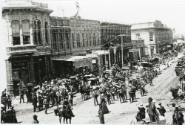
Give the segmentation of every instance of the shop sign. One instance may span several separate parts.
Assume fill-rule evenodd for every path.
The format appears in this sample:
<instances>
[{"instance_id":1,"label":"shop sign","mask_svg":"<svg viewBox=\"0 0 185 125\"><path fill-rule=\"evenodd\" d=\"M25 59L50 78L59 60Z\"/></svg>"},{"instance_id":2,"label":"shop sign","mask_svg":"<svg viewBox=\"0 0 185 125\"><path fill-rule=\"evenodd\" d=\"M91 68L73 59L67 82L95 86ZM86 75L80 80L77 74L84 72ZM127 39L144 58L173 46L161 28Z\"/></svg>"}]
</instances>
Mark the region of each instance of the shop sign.
<instances>
[{"instance_id":1,"label":"shop sign","mask_svg":"<svg viewBox=\"0 0 185 125\"><path fill-rule=\"evenodd\" d=\"M95 64L96 62L96 60L94 58L92 61L92 64Z\"/></svg>"}]
</instances>

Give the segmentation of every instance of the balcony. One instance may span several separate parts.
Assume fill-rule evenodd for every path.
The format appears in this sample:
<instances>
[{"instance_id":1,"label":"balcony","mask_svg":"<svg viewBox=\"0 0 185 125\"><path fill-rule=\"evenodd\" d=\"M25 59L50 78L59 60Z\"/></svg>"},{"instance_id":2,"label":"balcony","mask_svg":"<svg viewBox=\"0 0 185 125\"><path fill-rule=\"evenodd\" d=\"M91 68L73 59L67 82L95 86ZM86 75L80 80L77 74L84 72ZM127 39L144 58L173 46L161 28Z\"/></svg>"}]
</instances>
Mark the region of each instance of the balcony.
<instances>
[{"instance_id":1,"label":"balcony","mask_svg":"<svg viewBox=\"0 0 185 125\"><path fill-rule=\"evenodd\" d=\"M15 46L7 47L7 53L11 55L16 54L27 54L36 52L36 46L34 45L28 45L30 46L26 45L28 46Z\"/></svg>"}]
</instances>

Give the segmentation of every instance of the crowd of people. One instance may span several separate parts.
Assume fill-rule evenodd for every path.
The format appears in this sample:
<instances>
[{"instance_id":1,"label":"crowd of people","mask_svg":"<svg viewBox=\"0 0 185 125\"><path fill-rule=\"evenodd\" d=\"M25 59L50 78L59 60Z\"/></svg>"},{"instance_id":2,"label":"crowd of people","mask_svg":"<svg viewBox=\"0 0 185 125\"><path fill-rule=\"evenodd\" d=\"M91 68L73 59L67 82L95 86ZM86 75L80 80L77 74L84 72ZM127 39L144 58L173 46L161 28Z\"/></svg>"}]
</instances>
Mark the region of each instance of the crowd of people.
<instances>
[{"instance_id":1,"label":"crowd of people","mask_svg":"<svg viewBox=\"0 0 185 125\"><path fill-rule=\"evenodd\" d=\"M94 99L94 105L100 107L98 112L101 124L105 123L104 114L110 113L108 108L106 104L111 105L115 101L119 100L120 103L126 103L128 99L132 103L137 101L136 94L139 90L141 96L147 95L146 85L153 85L153 79L159 75L161 71L159 65L151 66L147 66L145 67L138 63L136 71L127 69L126 70L121 68L116 64L112 66L109 73L106 68L100 76L96 76L88 72L84 71L74 76L62 78L57 78L45 81L40 84L35 86L31 83L25 87L21 81L19 85L20 89L19 91L20 99L20 103L27 101L27 103L31 102L33 106L33 112L38 112L44 110L45 114L48 114L48 109L55 106L58 107L54 111L59 118L59 122L61 123L63 118L63 123L71 123L72 117L74 117L73 111L73 100L76 93L81 93L82 101L92 98ZM6 95L6 90L2 95L2 104L4 105L1 112L5 112L4 113L2 118L4 118L6 113L6 109L10 109L13 113L15 117L10 120L14 123L17 123L15 112L11 105L11 97L8 95ZM154 113L152 108L156 108L152 101L150 97L148 106L147 111L149 115L151 122L159 120L157 116L153 117ZM145 119L145 109L143 106L139 106L139 111L136 118L139 121ZM160 103L159 112L163 117L165 113L164 107ZM36 114L33 117L35 123L39 123ZM10 123L10 121L3 120L0 122ZM24 99L25 95L26 94L27 99Z\"/></svg>"}]
</instances>

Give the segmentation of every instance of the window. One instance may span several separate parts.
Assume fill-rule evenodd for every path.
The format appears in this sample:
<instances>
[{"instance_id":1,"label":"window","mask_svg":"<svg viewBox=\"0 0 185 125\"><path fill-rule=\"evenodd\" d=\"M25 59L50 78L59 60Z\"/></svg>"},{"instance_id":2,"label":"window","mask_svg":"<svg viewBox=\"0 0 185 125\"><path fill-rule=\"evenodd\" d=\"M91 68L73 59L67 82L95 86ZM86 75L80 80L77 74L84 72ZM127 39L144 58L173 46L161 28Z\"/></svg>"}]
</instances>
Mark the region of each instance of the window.
<instances>
[{"instance_id":1,"label":"window","mask_svg":"<svg viewBox=\"0 0 185 125\"><path fill-rule=\"evenodd\" d=\"M13 45L20 45L20 25L19 21L12 21L11 28L12 26L12 35Z\"/></svg>"},{"instance_id":2,"label":"window","mask_svg":"<svg viewBox=\"0 0 185 125\"><path fill-rule=\"evenodd\" d=\"M153 32L149 32L149 37L150 41L153 41Z\"/></svg>"},{"instance_id":3,"label":"window","mask_svg":"<svg viewBox=\"0 0 185 125\"><path fill-rule=\"evenodd\" d=\"M35 20L34 21L34 28L33 26L34 32L34 42L37 46L37 44L41 45L42 44L42 40L41 37L42 39L41 30L41 21L37 19Z\"/></svg>"},{"instance_id":4,"label":"window","mask_svg":"<svg viewBox=\"0 0 185 125\"><path fill-rule=\"evenodd\" d=\"M23 22L22 20L22 25L23 39L23 44L30 44L30 25L28 20L24 20Z\"/></svg>"},{"instance_id":5,"label":"window","mask_svg":"<svg viewBox=\"0 0 185 125\"><path fill-rule=\"evenodd\" d=\"M73 32L72 34L72 38L73 48L75 48L75 38Z\"/></svg>"},{"instance_id":6,"label":"window","mask_svg":"<svg viewBox=\"0 0 185 125\"><path fill-rule=\"evenodd\" d=\"M57 34L55 30L53 30L53 47L56 51L57 49Z\"/></svg>"},{"instance_id":7,"label":"window","mask_svg":"<svg viewBox=\"0 0 185 125\"><path fill-rule=\"evenodd\" d=\"M41 22L42 21L38 20L38 25L37 23L38 27L38 30L37 28L38 32L37 31L38 38L38 42L40 46L42 44L42 40L41 27Z\"/></svg>"},{"instance_id":8,"label":"window","mask_svg":"<svg viewBox=\"0 0 185 125\"><path fill-rule=\"evenodd\" d=\"M81 47L80 42L80 34L78 32L77 37L77 47Z\"/></svg>"},{"instance_id":9,"label":"window","mask_svg":"<svg viewBox=\"0 0 185 125\"><path fill-rule=\"evenodd\" d=\"M82 33L82 46L85 47L85 42L84 33Z\"/></svg>"},{"instance_id":10,"label":"window","mask_svg":"<svg viewBox=\"0 0 185 125\"><path fill-rule=\"evenodd\" d=\"M89 35L89 41L91 47L92 45L91 33Z\"/></svg>"},{"instance_id":11,"label":"window","mask_svg":"<svg viewBox=\"0 0 185 125\"><path fill-rule=\"evenodd\" d=\"M88 47L89 45L89 38L87 33L86 36L87 42L86 40L87 44L86 46Z\"/></svg>"},{"instance_id":12,"label":"window","mask_svg":"<svg viewBox=\"0 0 185 125\"><path fill-rule=\"evenodd\" d=\"M66 43L67 45L67 49L70 49L70 45L69 36L69 32L65 32Z\"/></svg>"},{"instance_id":13,"label":"window","mask_svg":"<svg viewBox=\"0 0 185 125\"><path fill-rule=\"evenodd\" d=\"M60 32L59 37L59 43L62 50L64 47L63 41L64 43L64 41L62 32Z\"/></svg>"},{"instance_id":14,"label":"window","mask_svg":"<svg viewBox=\"0 0 185 125\"><path fill-rule=\"evenodd\" d=\"M48 22L45 22L45 38L47 45L48 43Z\"/></svg>"},{"instance_id":15,"label":"window","mask_svg":"<svg viewBox=\"0 0 185 125\"><path fill-rule=\"evenodd\" d=\"M96 36L94 32L93 37L93 46L96 46Z\"/></svg>"},{"instance_id":16,"label":"window","mask_svg":"<svg viewBox=\"0 0 185 125\"><path fill-rule=\"evenodd\" d=\"M140 33L136 33L136 39L139 39L140 37Z\"/></svg>"}]
</instances>

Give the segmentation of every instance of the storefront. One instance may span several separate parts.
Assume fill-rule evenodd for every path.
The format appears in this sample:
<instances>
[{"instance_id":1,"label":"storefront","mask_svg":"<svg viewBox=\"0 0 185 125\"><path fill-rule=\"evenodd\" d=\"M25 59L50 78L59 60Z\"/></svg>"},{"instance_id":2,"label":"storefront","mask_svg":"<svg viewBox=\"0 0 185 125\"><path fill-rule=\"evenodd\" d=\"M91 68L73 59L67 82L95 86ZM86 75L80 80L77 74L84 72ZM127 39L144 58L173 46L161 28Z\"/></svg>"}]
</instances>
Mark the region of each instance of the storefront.
<instances>
[{"instance_id":1,"label":"storefront","mask_svg":"<svg viewBox=\"0 0 185 125\"><path fill-rule=\"evenodd\" d=\"M97 55L92 54L88 54L84 56L77 56L61 57L56 57L52 59L53 62L54 72L56 76L66 76L63 74L76 75L74 74L79 73L84 70L82 69L87 69L91 71L92 72L96 70L97 70L98 60Z\"/></svg>"},{"instance_id":2,"label":"storefront","mask_svg":"<svg viewBox=\"0 0 185 125\"><path fill-rule=\"evenodd\" d=\"M13 55L6 61L7 67L7 75L9 76L8 79L8 84L7 88L9 93L15 96L17 96L19 93L20 81L25 88L29 82L33 83L34 82L37 84L42 81L49 77L50 71L50 56L36 56L36 57L31 54L23 54L19 55Z\"/></svg>"}]
</instances>

